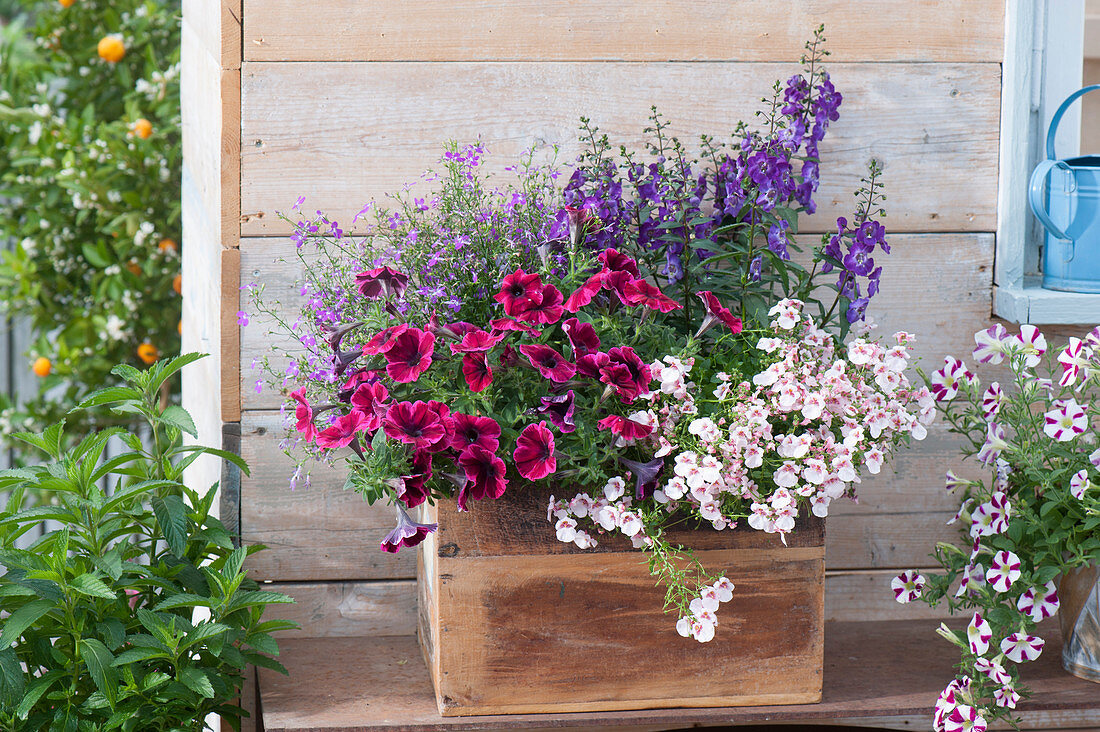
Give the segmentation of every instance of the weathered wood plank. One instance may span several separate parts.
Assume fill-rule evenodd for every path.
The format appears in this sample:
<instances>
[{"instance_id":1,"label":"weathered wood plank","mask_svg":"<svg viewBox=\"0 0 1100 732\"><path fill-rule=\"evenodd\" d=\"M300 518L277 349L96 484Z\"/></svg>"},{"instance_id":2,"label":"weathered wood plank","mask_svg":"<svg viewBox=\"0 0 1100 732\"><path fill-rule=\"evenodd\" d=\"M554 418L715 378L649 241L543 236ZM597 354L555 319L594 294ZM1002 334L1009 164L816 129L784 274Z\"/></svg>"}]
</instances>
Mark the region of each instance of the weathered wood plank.
<instances>
[{"instance_id":1,"label":"weathered wood plank","mask_svg":"<svg viewBox=\"0 0 1100 732\"><path fill-rule=\"evenodd\" d=\"M413 635L417 625L417 583L413 580L399 580L266 583L263 588L285 593L295 598L297 604L271 606L264 617L291 619L300 624L300 629L280 634L280 638L341 637ZM945 606L931 608L923 603L898 604L888 586L897 570L827 571L825 578L825 620L831 622L937 619L949 617Z\"/></svg>"},{"instance_id":2,"label":"weathered wood plank","mask_svg":"<svg viewBox=\"0 0 1100 732\"><path fill-rule=\"evenodd\" d=\"M246 63L242 67L242 235L286 234L290 228L275 215L305 194L310 205L347 224L366 201L413 181L438 158L442 140L481 138L495 154L487 165L499 172L532 145L561 145L561 160L569 160L577 150L575 135L579 115L586 114L617 143L637 145L651 105L656 103L671 122L671 131L692 142L701 131L722 138L738 119L750 119L773 80L793 73L792 65L747 63ZM807 231L832 229L836 217L852 210L852 192L872 156L882 161L892 206L891 226L894 231L993 231L996 217L996 177L973 172L997 170L1000 64L837 64L830 67L846 102L822 149L822 182L818 213L807 220Z\"/></svg>"},{"instance_id":3,"label":"weathered wood plank","mask_svg":"<svg viewBox=\"0 0 1100 732\"><path fill-rule=\"evenodd\" d=\"M869 310L885 337L899 329L917 334L915 352L925 370L937 368L946 354L965 355L973 348L972 333L989 325L993 239L992 234L898 234L889 237L893 253L877 257L884 265L882 288ZM257 283L265 286L264 302L280 304L276 311L285 319L294 320L301 299L298 280L304 275L291 241L283 238L248 238L241 241L241 284ZM293 342L268 318L256 316L246 303L252 321L241 333L242 392L243 406L246 411L279 409L285 397L277 390L265 388L259 395L251 387L260 374L250 367L254 360L268 356L273 367L282 370L287 362L271 353L274 345L284 349ZM802 246L814 246L819 240L813 235L798 237ZM949 273L944 271L944 255L948 252L952 262ZM930 296L928 283L936 283L935 296Z\"/></svg>"},{"instance_id":4,"label":"weathered wood plank","mask_svg":"<svg viewBox=\"0 0 1100 732\"><path fill-rule=\"evenodd\" d=\"M239 422L241 413L240 327L237 316L240 297L240 277L241 259L240 250L236 248L221 249L220 334L220 356L221 420L227 423Z\"/></svg>"},{"instance_id":5,"label":"weathered wood plank","mask_svg":"<svg viewBox=\"0 0 1100 732\"><path fill-rule=\"evenodd\" d=\"M191 29L200 39L203 47L219 64L222 69L239 69L241 61L242 17L241 0L183 0L183 23Z\"/></svg>"},{"instance_id":6,"label":"weathered wood plank","mask_svg":"<svg viewBox=\"0 0 1100 732\"><path fill-rule=\"evenodd\" d=\"M770 0L637 1L627 4L604 1L591 2L431 0L413 5L397 0L367 3L349 0L303 3L292 0L249 0L244 45L246 61L518 61L623 60L639 61L692 60L786 61L798 58L812 29L824 21L834 61L1001 61L1005 5L999 0L946 4L930 0L907 2L903 10L889 0L865 0L854 4L847 0L798 0L777 5Z\"/></svg>"},{"instance_id":7,"label":"weathered wood plank","mask_svg":"<svg viewBox=\"0 0 1100 732\"><path fill-rule=\"evenodd\" d=\"M446 729L608 727L662 724L672 729L702 724L822 723L876 726L876 719L897 727L904 719L927 726L935 699L955 673L956 649L935 636L936 620L869 623L829 623L826 628L823 700L820 704L731 709L670 709L623 712L541 715L511 715L488 718L441 718L435 707L430 680L413 637L304 639L285 641L281 660L291 669L289 678L262 669L260 680L266 729L270 732L371 732L378 731L427 732ZM1100 712L1095 685L1064 673L1060 665L1057 624L1042 629L1049 648L1037 661L1022 666L1023 681L1035 695L1019 707L1023 728L1100 727Z\"/></svg>"}]
</instances>

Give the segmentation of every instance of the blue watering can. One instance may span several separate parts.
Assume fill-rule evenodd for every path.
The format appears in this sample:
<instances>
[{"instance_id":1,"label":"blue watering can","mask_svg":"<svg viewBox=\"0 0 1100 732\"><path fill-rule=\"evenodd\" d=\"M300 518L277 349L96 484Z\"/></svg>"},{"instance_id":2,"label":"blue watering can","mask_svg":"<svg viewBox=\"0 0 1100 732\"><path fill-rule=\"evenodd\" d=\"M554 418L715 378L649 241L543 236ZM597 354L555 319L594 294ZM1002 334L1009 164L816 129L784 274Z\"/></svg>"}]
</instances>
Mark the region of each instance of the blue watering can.
<instances>
[{"instance_id":1,"label":"blue watering can","mask_svg":"<svg viewBox=\"0 0 1100 732\"><path fill-rule=\"evenodd\" d=\"M1054 146L1057 128L1064 113L1073 102L1087 93L1100 89L1100 85L1092 85L1074 92L1061 105L1052 118L1046 141L1047 159L1038 165L1030 178L1029 200L1032 211L1047 230L1042 265L1043 273L1042 286L1047 289L1100 294L1100 155L1090 155L1062 160L1056 159ZM1044 184L1049 177L1050 181L1044 198Z\"/></svg>"}]
</instances>

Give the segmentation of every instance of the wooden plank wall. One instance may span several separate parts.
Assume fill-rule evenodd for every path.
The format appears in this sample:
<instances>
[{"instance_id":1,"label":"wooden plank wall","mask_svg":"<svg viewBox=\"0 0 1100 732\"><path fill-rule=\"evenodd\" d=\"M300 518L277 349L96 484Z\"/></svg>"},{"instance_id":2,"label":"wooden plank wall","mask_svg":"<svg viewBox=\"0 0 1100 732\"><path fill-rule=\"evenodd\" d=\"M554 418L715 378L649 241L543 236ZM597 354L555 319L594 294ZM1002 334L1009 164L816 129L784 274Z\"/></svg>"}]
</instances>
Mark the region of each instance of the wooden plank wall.
<instances>
[{"instance_id":1,"label":"wooden plank wall","mask_svg":"<svg viewBox=\"0 0 1100 732\"><path fill-rule=\"evenodd\" d=\"M827 23L833 78L846 100L823 148L821 207L803 231L826 231L849 206L858 177L872 156L884 161L893 248L873 314L884 327L919 333L924 365L935 369L945 353L968 353L972 333L990 322L997 179L999 102L1004 25L1004 0L952 3L918 0L900 6L890 0L738 0L639 0L635 2L540 0L317 1L244 0L243 59L240 68L240 283L263 282L269 294L288 302L295 294L296 267L276 261L289 253L288 228L275 214L305 194L309 209L321 208L346 224L369 198L411 180L436 160L442 140L483 138L499 170L530 144L561 144L563 161L572 158L578 115L587 114L616 142L636 143L650 104L657 103L686 140L706 131L720 136L751 115L773 80L792 74L804 40L819 22ZM250 562L254 574L299 598L288 612L303 625L300 636L408 634L415 628L414 557L381 554L377 543L393 523L389 509L372 509L342 490L338 472L315 469L311 488L288 489L290 463L276 447L284 433L279 394L253 392L251 362L271 345L267 324L256 318L239 334L239 402L222 408L228 422L239 406L242 453L254 470L242 483L241 522L244 540L270 546ZM865 481L859 505L838 505L828 524L827 616L840 620L928 617L924 606L898 606L889 598L888 579L900 568L928 566L933 540L954 536L944 523L954 508L942 488L943 471L957 463L953 441L937 426L924 443L893 461L896 472ZM236 300L225 299L223 315L236 310Z\"/></svg>"}]
</instances>

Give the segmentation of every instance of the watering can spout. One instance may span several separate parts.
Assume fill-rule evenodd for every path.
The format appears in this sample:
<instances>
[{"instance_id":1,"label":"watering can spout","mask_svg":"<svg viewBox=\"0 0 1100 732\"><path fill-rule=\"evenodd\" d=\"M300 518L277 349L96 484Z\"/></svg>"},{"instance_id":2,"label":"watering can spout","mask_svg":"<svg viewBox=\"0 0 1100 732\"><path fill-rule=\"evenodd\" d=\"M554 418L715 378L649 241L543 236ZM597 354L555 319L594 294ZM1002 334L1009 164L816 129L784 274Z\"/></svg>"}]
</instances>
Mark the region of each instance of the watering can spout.
<instances>
[{"instance_id":1,"label":"watering can spout","mask_svg":"<svg viewBox=\"0 0 1100 732\"><path fill-rule=\"evenodd\" d=\"M1046 230L1045 244L1042 260L1044 288L1079 292L1100 293L1100 157L1094 156L1060 159L1055 154L1055 137L1061 119L1071 104L1085 94L1100 89L1100 85L1092 85L1074 92L1059 107L1052 118L1046 141L1047 159L1037 165L1029 181L1028 200L1033 213Z\"/></svg>"}]
</instances>

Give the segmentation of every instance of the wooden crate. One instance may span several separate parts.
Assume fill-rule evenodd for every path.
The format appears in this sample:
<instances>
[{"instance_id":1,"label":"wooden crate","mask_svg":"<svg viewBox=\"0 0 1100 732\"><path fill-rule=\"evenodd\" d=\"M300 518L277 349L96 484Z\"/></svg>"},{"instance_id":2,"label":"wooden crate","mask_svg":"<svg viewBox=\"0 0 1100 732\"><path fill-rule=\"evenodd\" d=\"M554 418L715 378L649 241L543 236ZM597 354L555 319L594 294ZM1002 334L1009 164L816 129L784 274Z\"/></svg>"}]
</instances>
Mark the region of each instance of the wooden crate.
<instances>
[{"instance_id":1,"label":"wooden crate","mask_svg":"<svg viewBox=\"0 0 1100 732\"><path fill-rule=\"evenodd\" d=\"M674 628L676 615L663 613L664 589L656 587L644 557L622 536L603 537L594 551L558 542L546 517L548 490L518 489L495 501L483 500L460 514L451 500L424 509L423 515L440 526L423 544L419 557L419 640L433 681L440 715L453 716L813 703L821 700L824 638L824 520L809 518L783 545L778 537L743 527L722 533L707 529L675 532L669 539L693 548L705 568L724 573L736 584L733 600L720 607L716 638L705 645L678 635Z\"/></svg>"}]
</instances>

